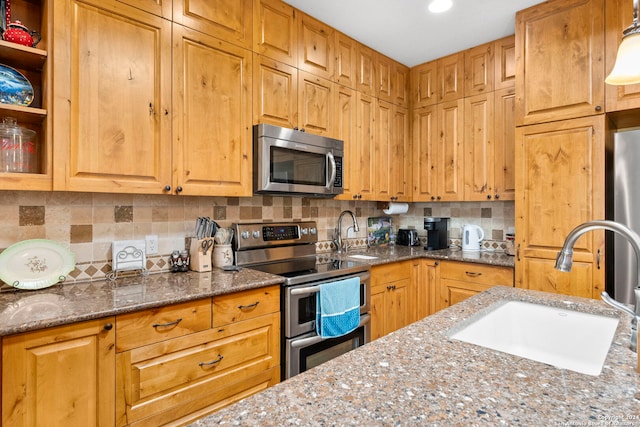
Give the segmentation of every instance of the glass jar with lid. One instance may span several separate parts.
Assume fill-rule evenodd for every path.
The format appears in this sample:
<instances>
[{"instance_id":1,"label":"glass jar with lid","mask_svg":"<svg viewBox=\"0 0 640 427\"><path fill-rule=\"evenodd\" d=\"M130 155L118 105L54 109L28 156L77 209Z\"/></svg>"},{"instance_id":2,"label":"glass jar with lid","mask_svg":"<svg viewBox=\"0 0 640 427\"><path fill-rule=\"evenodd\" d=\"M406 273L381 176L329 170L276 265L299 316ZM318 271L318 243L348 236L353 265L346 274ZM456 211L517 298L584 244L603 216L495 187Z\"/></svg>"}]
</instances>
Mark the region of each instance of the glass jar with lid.
<instances>
[{"instance_id":1,"label":"glass jar with lid","mask_svg":"<svg viewBox=\"0 0 640 427\"><path fill-rule=\"evenodd\" d=\"M12 117L5 117L0 124L0 172L34 173L38 173L38 155L36 133L35 131L19 126L16 119Z\"/></svg>"}]
</instances>

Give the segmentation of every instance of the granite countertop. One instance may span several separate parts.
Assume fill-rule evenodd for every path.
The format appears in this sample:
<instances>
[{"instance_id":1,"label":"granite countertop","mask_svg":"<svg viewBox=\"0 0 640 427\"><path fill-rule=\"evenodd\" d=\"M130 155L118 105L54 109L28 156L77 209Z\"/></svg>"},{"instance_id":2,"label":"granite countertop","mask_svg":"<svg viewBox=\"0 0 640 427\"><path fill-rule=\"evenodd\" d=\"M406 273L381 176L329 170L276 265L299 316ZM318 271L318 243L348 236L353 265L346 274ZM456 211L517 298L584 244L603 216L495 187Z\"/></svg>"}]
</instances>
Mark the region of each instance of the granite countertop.
<instances>
[{"instance_id":1,"label":"granite countertop","mask_svg":"<svg viewBox=\"0 0 640 427\"><path fill-rule=\"evenodd\" d=\"M73 284L62 284L35 291L11 290L0 292L0 335L6 335L130 312L155 307L283 283L283 277L248 269L232 272L215 269L211 272L201 273L194 272L178 273L166 273L117 279L113 282L101 281Z\"/></svg>"},{"instance_id":2,"label":"granite countertop","mask_svg":"<svg viewBox=\"0 0 640 427\"><path fill-rule=\"evenodd\" d=\"M260 426L391 425L591 425L595 426L616 425L640 426L640 375L636 370L637 355L629 349L630 316L620 314L600 301L498 286L493 288L310 370L193 423L192 427L227 425ZM445 335L448 329L493 303L504 299L537 303L621 318L602 372L599 376L586 375L450 339Z\"/></svg>"},{"instance_id":3,"label":"granite countertop","mask_svg":"<svg viewBox=\"0 0 640 427\"><path fill-rule=\"evenodd\" d=\"M365 249L352 249L345 253L340 254L333 252L332 253L320 254L331 258L355 260L349 256L361 254L378 257L371 260L357 259L358 262L375 265L418 258L423 258L444 260L475 263L514 268L515 261L513 256L510 256L500 251L487 251L485 250L473 252L463 251L457 248L426 251L422 246L407 247L407 246L396 245L391 247L387 246L374 247Z\"/></svg>"}]
</instances>

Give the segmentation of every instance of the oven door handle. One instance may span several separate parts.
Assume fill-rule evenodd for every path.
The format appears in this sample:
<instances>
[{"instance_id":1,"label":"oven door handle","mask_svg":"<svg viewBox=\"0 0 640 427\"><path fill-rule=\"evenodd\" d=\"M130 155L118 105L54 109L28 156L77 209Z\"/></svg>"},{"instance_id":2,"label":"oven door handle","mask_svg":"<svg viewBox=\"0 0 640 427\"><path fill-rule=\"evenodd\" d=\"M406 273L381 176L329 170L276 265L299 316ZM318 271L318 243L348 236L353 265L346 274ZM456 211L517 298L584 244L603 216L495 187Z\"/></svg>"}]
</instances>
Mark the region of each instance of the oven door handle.
<instances>
[{"instance_id":1,"label":"oven door handle","mask_svg":"<svg viewBox=\"0 0 640 427\"><path fill-rule=\"evenodd\" d=\"M290 344L291 348L299 348L308 346L316 344L325 340L327 338L324 338L319 335L316 335L308 338L296 339L292 340ZM361 327L370 322L371 317L369 313L365 313L364 315L361 315L360 320L358 327Z\"/></svg>"},{"instance_id":2,"label":"oven door handle","mask_svg":"<svg viewBox=\"0 0 640 427\"><path fill-rule=\"evenodd\" d=\"M308 287L298 288L293 289L290 291L290 295L301 295L313 293L318 293L320 290L320 286L312 286ZM357 276L361 279L361 283L366 282L370 279L370 275L369 271L364 273Z\"/></svg>"}]
</instances>

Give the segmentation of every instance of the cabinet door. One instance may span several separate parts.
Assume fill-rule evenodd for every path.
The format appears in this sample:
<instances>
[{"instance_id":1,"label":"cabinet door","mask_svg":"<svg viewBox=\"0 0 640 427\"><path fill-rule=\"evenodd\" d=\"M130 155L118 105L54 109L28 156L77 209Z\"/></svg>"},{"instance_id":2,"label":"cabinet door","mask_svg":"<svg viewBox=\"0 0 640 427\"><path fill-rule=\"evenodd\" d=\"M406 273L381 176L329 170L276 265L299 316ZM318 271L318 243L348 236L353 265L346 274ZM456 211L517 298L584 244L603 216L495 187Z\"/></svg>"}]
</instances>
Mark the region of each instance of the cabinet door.
<instances>
[{"instance_id":1,"label":"cabinet door","mask_svg":"<svg viewBox=\"0 0 640 427\"><path fill-rule=\"evenodd\" d=\"M626 0L606 0L606 70L605 77L609 74L613 68L617 55L618 48L622 38L622 32L633 22L633 10L632 3ZM640 84L626 85L622 86L610 85L605 84L606 90L606 112L625 110L629 109L640 108Z\"/></svg>"},{"instance_id":2,"label":"cabinet door","mask_svg":"<svg viewBox=\"0 0 640 427\"><path fill-rule=\"evenodd\" d=\"M438 310L444 309L473 296L485 290L489 289L493 285L489 285L441 278L440 282L437 311Z\"/></svg>"},{"instance_id":3,"label":"cabinet door","mask_svg":"<svg viewBox=\"0 0 640 427\"><path fill-rule=\"evenodd\" d=\"M490 92L465 98L465 122L464 145L465 149L464 170L465 184L464 201L483 201L492 200L494 193L494 99L494 94Z\"/></svg>"},{"instance_id":4,"label":"cabinet door","mask_svg":"<svg viewBox=\"0 0 640 427\"><path fill-rule=\"evenodd\" d=\"M54 3L54 19L58 27L55 33L56 58L53 83L55 117L54 132L56 147L54 154L54 190L136 193L164 193L171 184L171 29L169 21L119 3L109 4L109 10L104 10L83 1L67 0ZM95 2L104 5L108 2Z\"/></svg>"},{"instance_id":5,"label":"cabinet door","mask_svg":"<svg viewBox=\"0 0 640 427\"><path fill-rule=\"evenodd\" d=\"M391 169L389 174L391 178L391 196L393 201L411 201L411 188L410 183L411 175L409 159L410 161L410 117L407 109L399 106L394 105L393 108L391 143L390 155L391 161L390 165Z\"/></svg>"},{"instance_id":6,"label":"cabinet door","mask_svg":"<svg viewBox=\"0 0 640 427\"><path fill-rule=\"evenodd\" d=\"M360 181L357 177L360 173L360 160L358 156L358 149L356 115L357 103L355 90L344 86L339 86L337 90L336 101L336 116L335 120L336 138L344 141L343 176L343 193L336 199L349 200L357 196L356 183Z\"/></svg>"},{"instance_id":7,"label":"cabinet door","mask_svg":"<svg viewBox=\"0 0 640 427\"><path fill-rule=\"evenodd\" d=\"M335 32L336 40L335 44L336 48L336 66L335 73L337 83L353 89L355 89L357 80L356 51L357 41L337 31Z\"/></svg>"},{"instance_id":8,"label":"cabinet door","mask_svg":"<svg viewBox=\"0 0 640 427\"><path fill-rule=\"evenodd\" d=\"M439 269L440 261L429 259L420 259L419 264L418 272L413 281L415 290L412 298L414 306L414 317L412 321L416 321L436 312L436 300L437 290L439 286Z\"/></svg>"},{"instance_id":9,"label":"cabinet door","mask_svg":"<svg viewBox=\"0 0 640 427\"><path fill-rule=\"evenodd\" d=\"M494 43L490 42L464 51L465 65L465 95L467 97L493 91L495 74L494 67Z\"/></svg>"},{"instance_id":10,"label":"cabinet door","mask_svg":"<svg viewBox=\"0 0 640 427\"><path fill-rule=\"evenodd\" d=\"M438 189L436 199L444 201L458 201L463 199L464 195L464 148L463 144L464 132L464 99L458 99L460 100L438 104L438 135L437 164L440 169L437 173L439 174Z\"/></svg>"},{"instance_id":11,"label":"cabinet door","mask_svg":"<svg viewBox=\"0 0 640 427\"><path fill-rule=\"evenodd\" d=\"M145 11L162 17L171 21L172 17L172 0L117 0L117 1L136 7Z\"/></svg>"},{"instance_id":12,"label":"cabinet door","mask_svg":"<svg viewBox=\"0 0 640 427\"><path fill-rule=\"evenodd\" d=\"M437 63L438 69L438 102L444 102L456 100L464 97L464 70L465 66L464 59L464 52L460 52L438 59Z\"/></svg>"},{"instance_id":13,"label":"cabinet door","mask_svg":"<svg viewBox=\"0 0 640 427\"><path fill-rule=\"evenodd\" d=\"M391 102L397 105L405 108L409 106L409 75L410 73L409 68L400 63L394 62L391 78L391 88L392 98Z\"/></svg>"},{"instance_id":14,"label":"cabinet door","mask_svg":"<svg viewBox=\"0 0 640 427\"><path fill-rule=\"evenodd\" d=\"M253 105L254 123L263 123L290 128L298 127L297 110L297 94L298 72L296 68L261 55L253 54Z\"/></svg>"},{"instance_id":15,"label":"cabinet door","mask_svg":"<svg viewBox=\"0 0 640 427\"><path fill-rule=\"evenodd\" d=\"M373 96L377 96L375 70L376 56L376 52L372 49L360 43L359 42L356 48L357 74L357 85L356 89L360 92L367 95Z\"/></svg>"},{"instance_id":16,"label":"cabinet door","mask_svg":"<svg viewBox=\"0 0 640 427\"><path fill-rule=\"evenodd\" d=\"M515 200L515 194L515 96L515 90L514 87L497 90L494 94L495 100L494 113L495 119L494 138L495 142L494 147L494 198L502 200Z\"/></svg>"},{"instance_id":17,"label":"cabinet door","mask_svg":"<svg viewBox=\"0 0 640 427\"><path fill-rule=\"evenodd\" d=\"M517 231L516 286L528 289L534 283L532 279L539 278L544 274L545 287L560 293L597 297L604 288L604 269L598 266L599 260L604 258L604 232L599 230L591 232L577 240L574 249L575 264L582 263L569 273L558 272L551 267L568 233L576 226L586 221L604 218L604 195L605 117L597 116L516 128L516 227Z\"/></svg>"},{"instance_id":18,"label":"cabinet door","mask_svg":"<svg viewBox=\"0 0 640 427\"><path fill-rule=\"evenodd\" d=\"M412 108L418 108L435 104L438 102L438 61L431 61L412 68L410 72Z\"/></svg>"},{"instance_id":19,"label":"cabinet door","mask_svg":"<svg viewBox=\"0 0 640 427\"><path fill-rule=\"evenodd\" d=\"M370 200L374 199L374 181L373 152L375 131L376 99L370 96L358 92L356 97L357 103L356 107L357 139L357 153L355 158L359 159L357 167L352 170L350 176L354 185L357 181L358 187L354 187L357 199ZM355 166L351 163L352 168Z\"/></svg>"},{"instance_id":20,"label":"cabinet door","mask_svg":"<svg viewBox=\"0 0 640 427\"><path fill-rule=\"evenodd\" d=\"M387 57L377 53L376 56L375 68L376 86L376 94L379 99L390 102L393 102L392 86L392 82L394 66L394 61Z\"/></svg>"},{"instance_id":21,"label":"cabinet door","mask_svg":"<svg viewBox=\"0 0 640 427\"><path fill-rule=\"evenodd\" d=\"M554 0L537 5L516 14L516 29L517 63L516 84L517 90L516 117L517 126L552 121L601 113L604 109L604 0Z\"/></svg>"},{"instance_id":22,"label":"cabinet door","mask_svg":"<svg viewBox=\"0 0 640 427\"><path fill-rule=\"evenodd\" d=\"M329 26L301 12L298 18L298 37L299 41L298 52L298 68L325 79L333 80L335 60L334 52L335 30Z\"/></svg>"},{"instance_id":23,"label":"cabinet door","mask_svg":"<svg viewBox=\"0 0 640 427\"><path fill-rule=\"evenodd\" d=\"M437 154L438 146L438 135L437 130L438 124L437 111L437 107L434 105L413 110L412 157L413 184L412 201L432 201L436 200L437 194L437 185L439 178L436 172L438 158Z\"/></svg>"},{"instance_id":24,"label":"cabinet door","mask_svg":"<svg viewBox=\"0 0 640 427\"><path fill-rule=\"evenodd\" d=\"M252 86L251 77L252 61L251 52L228 43L174 23L174 130L173 156L175 165L174 186L187 195L252 196L251 172L252 150L251 103L248 91Z\"/></svg>"},{"instance_id":25,"label":"cabinet door","mask_svg":"<svg viewBox=\"0 0 640 427\"><path fill-rule=\"evenodd\" d=\"M495 72L494 83L494 87L496 91L500 89L509 88L513 88L515 85L516 67L515 53L515 36L513 35L498 40L494 42L494 68Z\"/></svg>"},{"instance_id":26,"label":"cabinet door","mask_svg":"<svg viewBox=\"0 0 640 427\"><path fill-rule=\"evenodd\" d=\"M115 355L113 318L106 318L27 333L3 337L2 407L2 426L36 426L53 425L80 426L113 426L115 422Z\"/></svg>"},{"instance_id":27,"label":"cabinet door","mask_svg":"<svg viewBox=\"0 0 640 427\"><path fill-rule=\"evenodd\" d=\"M295 9L287 4L280 0L254 0L253 13L254 13L253 24L253 51L294 67L298 67L298 48L297 25Z\"/></svg>"},{"instance_id":28,"label":"cabinet door","mask_svg":"<svg viewBox=\"0 0 640 427\"><path fill-rule=\"evenodd\" d=\"M374 152L373 163L377 172L375 183L375 200L390 200L392 195L391 182L392 178L391 171L392 157L391 159L392 141L393 109L391 104L382 100L378 100L377 107L375 124L376 130L376 135L374 145Z\"/></svg>"},{"instance_id":29,"label":"cabinet door","mask_svg":"<svg viewBox=\"0 0 640 427\"><path fill-rule=\"evenodd\" d=\"M334 83L328 80L303 71L299 71L298 78L298 123L300 128L308 132L320 135L334 137L333 131L334 109L335 104L334 95Z\"/></svg>"},{"instance_id":30,"label":"cabinet door","mask_svg":"<svg viewBox=\"0 0 640 427\"><path fill-rule=\"evenodd\" d=\"M173 0L173 21L190 28L246 48L250 49L253 42L252 36L253 22L253 0Z\"/></svg>"}]
</instances>

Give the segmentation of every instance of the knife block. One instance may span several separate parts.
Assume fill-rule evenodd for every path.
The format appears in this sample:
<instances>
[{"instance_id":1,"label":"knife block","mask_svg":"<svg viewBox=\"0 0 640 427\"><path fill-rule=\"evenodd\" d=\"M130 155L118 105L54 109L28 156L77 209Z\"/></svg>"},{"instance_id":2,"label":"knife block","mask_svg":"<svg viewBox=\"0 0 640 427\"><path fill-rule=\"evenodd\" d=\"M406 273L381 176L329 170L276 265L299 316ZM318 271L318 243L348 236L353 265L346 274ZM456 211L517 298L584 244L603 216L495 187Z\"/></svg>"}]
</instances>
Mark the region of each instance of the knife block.
<instances>
[{"instance_id":1,"label":"knife block","mask_svg":"<svg viewBox=\"0 0 640 427\"><path fill-rule=\"evenodd\" d=\"M212 238L196 239L195 238L191 240L189 253L190 255L190 270L198 272L208 272L212 270L212 255L214 246ZM212 244L207 250L205 255L203 244L206 242L211 242Z\"/></svg>"}]
</instances>

